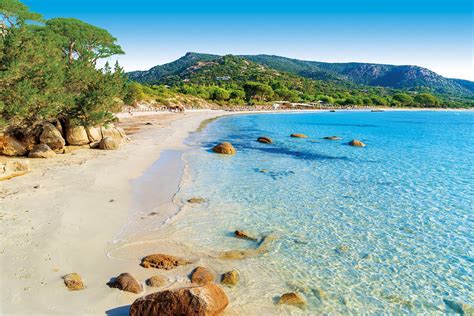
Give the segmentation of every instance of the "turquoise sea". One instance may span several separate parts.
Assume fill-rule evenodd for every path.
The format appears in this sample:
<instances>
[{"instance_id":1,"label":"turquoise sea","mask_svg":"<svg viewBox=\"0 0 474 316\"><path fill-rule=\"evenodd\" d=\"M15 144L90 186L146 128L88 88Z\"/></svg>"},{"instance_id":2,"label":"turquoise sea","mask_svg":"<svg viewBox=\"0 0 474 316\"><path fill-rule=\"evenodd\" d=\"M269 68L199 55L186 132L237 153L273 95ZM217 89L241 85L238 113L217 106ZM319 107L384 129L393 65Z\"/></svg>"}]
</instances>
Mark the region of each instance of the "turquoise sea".
<instances>
[{"instance_id":1,"label":"turquoise sea","mask_svg":"<svg viewBox=\"0 0 474 316\"><path fill-rule=\"evenodd\" d=\"M194 149L185 153L187 178L178 194L182 200L194 196L206 197L207 203L188 206L174 228L192 238L194 246L209 253L235 249L253 249L256 243L231 237L234 230L243 229L259 237L271 235L276 237L267 254L251 258L225 261L225 265L239 270L243 281L235 288L228 290L234 310L251 314L259 309L280 314L301 313L311 314L328 313L369 313L434 314L455 313L474 305L474 112L403 111L371 112L353 112L340 111L290 114L254 114L223 117L210 124L201 132L193 134L187 141ZM308 303L308 310L279 306L274 303L279 294L292 291L301 292ZM235 157L213 154L209 148L221 141L230 141L238 149ZM368 145L364 148L351 147L346 144L355 137ZM274 144L262 144L255 141L260 136L272 137ZM311 137L305 139L290 138L290 133L304 133ZM323 136L340 136L340 141L324 140Z\"/></svg>"}]
</instances>

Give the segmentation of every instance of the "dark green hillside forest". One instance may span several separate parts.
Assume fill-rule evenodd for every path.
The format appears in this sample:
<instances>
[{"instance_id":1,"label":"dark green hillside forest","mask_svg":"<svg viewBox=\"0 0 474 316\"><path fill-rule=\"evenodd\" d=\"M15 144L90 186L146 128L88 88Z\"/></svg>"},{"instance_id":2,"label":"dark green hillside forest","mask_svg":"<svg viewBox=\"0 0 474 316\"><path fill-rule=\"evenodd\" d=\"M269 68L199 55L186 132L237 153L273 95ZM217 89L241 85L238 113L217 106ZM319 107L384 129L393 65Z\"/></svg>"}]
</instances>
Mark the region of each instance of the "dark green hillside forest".
<instances>
[{"instance_id":1,"label":"dark green hillside forest","mask_svg":"<svg viewBox=\"0 0 474 316\"><path fill-rule=\"evenodd\" d=\"M73 124L88 126L113 121L113 112L120 109L127 87L127 82L122 68L117 64L112 68L107 64L101 69L97 69L96 63L100 59L124 53L114 37L105 30L73 18L56 18L45 21L40 14L32 12L23 4L16 0L1 0L0 5L0 124L0 128L28 128L38 121L61 119Z\"/></svg>"}]
</instances>

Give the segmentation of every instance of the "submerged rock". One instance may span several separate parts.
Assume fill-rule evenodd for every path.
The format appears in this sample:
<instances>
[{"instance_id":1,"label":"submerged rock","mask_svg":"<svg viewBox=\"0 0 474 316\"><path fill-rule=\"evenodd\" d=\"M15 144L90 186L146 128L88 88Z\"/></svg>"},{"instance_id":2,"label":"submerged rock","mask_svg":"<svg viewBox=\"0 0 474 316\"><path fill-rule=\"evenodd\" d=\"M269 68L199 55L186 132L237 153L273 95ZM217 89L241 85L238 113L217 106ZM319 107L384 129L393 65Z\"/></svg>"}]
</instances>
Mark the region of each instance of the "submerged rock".
<instances>
[{"instance_id":1,"label":"submerged rock","mask_svg":"<svg viewBox=\"0 0 474 316\"><path fill-rule=\"evenodd\" d=\"M234 235L238 238L250 240L255 241L259 240L258 239L252 236L247 232L240 230L236 230L234 233Z\"/></svg>"},{"instance_id":2,"label":"submerged rock","mask_svg":"<svg viewBox=\"0 0 474 316\"><path fill-rule=\"evenodd\" d=\"M0 181L6 180L19 176L26 174L30 172L31 172L31 163L27 160L18 160L16 161L10 161L0 162Z\"/></svg>"},{"instance_id":3,"label":"submerged rock","mask_svg":"<svg viewBox=\"0 0 474 316\"><path fill-rule=\"evenodd\" d=\"M304 309L306 308L306 302L302 295L298 293L292 292L288 293L286 293L282 295L279 299L278 304L283 304L295 306Z\"/></svg>"},{"instance_id":4,"label":"submerged rock","mask_svg":"<svg viewBox=\"0 0 474 316\"><path fill-rule=\"evenodd\" d=\"M56 154L48 145L44 144L37 144L39 145L35 145L29 153L28 156L30 158L53 158L57 155Z\"/></svg>"},{"instance_id":5,"label":"submerged rock","mask_svg":"<svg viewBox=\"0 0 474 316\"><path fill-rule=\"evenodd\" d=\"M224 273L221 277L221 284L223 284L229 286L234 286L239 282L240 278L238 271L234 270Z\"/></svg>"},{"instance_id":6,"label":"submerged rock","mask_svg":"<svg viewBox=\"0 0 474 316\"><path fill-rule=\"evenodd\" d=\"M343 245L338 246L336 249L336 251L341 253L349 251L349 246L343 244Z\"/></svg>"},{"instance_id":7,"label":"submerged rock","mask_svg":"<svg viewBox=\"0 0 474 316\"><path fill-rule=\"evenodd\" d=\"M191 277L191 282L200 285L205 285L209 284L214 283L215 276L207 269L203 267L199 266L192 272Z\"/></svg>"},{"instance_id":8,"label":"submerged rock","mask_svg":"<svg viewBox=\"0 0 474 316\"><path fill-rule=\"evenodd\" d=\"M223 154L232 155L236 153L236 151L232 144L228 142L223 142L213 147L212 150L213 151L216 153Z\"/></svg>"},{"instance_id":9,"label":"submerged rock","mask_svg":"<svg viewBox=\"0 0 474 316\"><path fill-rule=\"evenodd\" d=\"M76 273L71 273L64 276L63 277L64 283L67 288L71 291L73 291L80 290L84 288L84 284L82 279L80 275Z\"/></svg>"},{"instance_id":10,"label":"submerged rock","mask_svg":"<svg viewBox=\"0 0 474 316\"><path fill-rule=\"evenodd\" d=\"M308 136L304 134L296 133L294 133L290 135L290 137L297 138L308 138Z\"/></svg>"},{"instance_id":11,"label":"submerged rock","mask_svg":"<svg viewBox=\"0 0 474 316\"><path fill-rule=\"evenodd\" d=\"M179 288L177 289L161 291L139 298L130 306L129 316L167 315L200 315L205 316L218 315L226 308L229 303L228 299L224 291L218 285L212 284L203 286Z\"/></svg>"},{"instance_id":12,"label":"submerged rock","mask_svg":"<svg viewBox=\"0 0 474 316\"><path fill-rule=\"evenodd\" d=\"M106 284L112 288L117 288L121 290L138 294L139 293L143 291L143 286L129 273L123 273Z\"/></svg>"},{"instance_id":13,"label":"submerged rock","mask_svg":"<svg viewBox=\"0 0 474 316\"><path fill-rule=\"evenodd\" d=\"M325 300L327 299L327 295L325 291L320 288L314 288L311 290L314 295L321 301Z\"/></svg>"},{"instance_id":14,"label":"submerged rock","mask_svg":"<svg viewBox=\"0 0 474 316\"><path fill-rule=\"evenodd\" d=\"M352 140L348 143L350 146L359 147L365 147L366 145L362 142L359 140L354 139Z\"/></svg>"},{"instance_id":15,"label":"submerged rock","mask_svg":"<svg viewBox=\"0 0 474 316\"><path fill-rule=\"evenodd\" d=\"M119 143L118 143L112 138L107 136L107 137L102 138L98 144L98 148L102 150L115 150L119 148Z\"/></svg>"},{"instance_id":16,"label":"submerged rock","mask_svg":"<svg viewBox=\"0 0 474 316\"><path fill-rule=\"evenodd\" d=\"M465 303L457 301L447 299L443 299L443 301L447 307L456 313L462 315L470 315L468 316L474 315L474 307Z\"/></svg>"},{"instance_id":17,"label":"submerged rock","mask_svg":"<svg viewBox=\"0 0 474 316\"><path fill-rule=\"evenodd\" d=\"M191 262L181 258L168 255L164 254L154 254L147 256L142 259L141 265L146 268L152 268L168 270L175 268L175 267L189 264Z\"/></svg>"},{"instance_id":18,"label":"submerged rock","mask_svg":"<svg viewBox=\"0 0 474 316\"><path fill-rule=\"evenodd\" d=\"M325 137L324 138L324 139L329 140L339 140L343 139L337 136L327 136Z\"/></svg>"},{"instance_id":19,"label":"submerged rock","mask_svg":"<svg viewBox=\"0 0 474 316\"><path fill-rule=\"evenodd\" d=\"M263 137L258 137L257 140L257 142L270 144L273 143L272 139L268 137L262 136Z\"/></svg>"},{"instance_id":20,"label":"submerged rock","mask_svg":"<svg viewBox=\"0 0 474 316\"><path fill-rule=\"evenodd\" d=\"M187 202L193 204L200 204L206 202L206 199L205 199L201 197L193 197L189 199L188 198Z\"/></svg>"},{"instance_id":21,"label":"submerged rock","mask_svg":"<svg viewBox=\"0 0 474 316\"><path fill-rule=\"evenodd\" d=\"M146 284L151 287L161 287L167 283L167 281L164 277L156 275L155 275L146 280Z\"/></svg>"},{"instance_id":22,"label":"submerged rock","mask_svg":"<svg viewBox=\"0 0 474 316\"><path fill-rule=\"evenodd\" d=\"M264 237L257 248L255 249L235 250L225 251L220 254L219 258L224 259L242 259L250 257L254 257L263 254L267 253L271 244L276 238L273 236L269 235Z\"/></svg>"}]
</instances>

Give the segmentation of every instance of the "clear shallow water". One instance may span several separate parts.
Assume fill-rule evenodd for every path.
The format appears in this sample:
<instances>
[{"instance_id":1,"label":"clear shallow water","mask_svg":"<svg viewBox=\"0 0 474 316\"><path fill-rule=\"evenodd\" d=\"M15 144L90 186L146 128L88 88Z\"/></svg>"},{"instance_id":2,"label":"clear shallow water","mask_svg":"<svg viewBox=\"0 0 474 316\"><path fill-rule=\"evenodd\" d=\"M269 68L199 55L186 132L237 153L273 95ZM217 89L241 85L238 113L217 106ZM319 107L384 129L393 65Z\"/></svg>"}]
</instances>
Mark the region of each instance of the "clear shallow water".
<instances>
[{"instance_id":1,"label":"clear shallow water","mask_svg":"<svg viewBox=\"0 0 474 316\"><path fill-rule=\"evenodd\" d=\"M239 269L244 281L238 288L229 290L234 310L242 312L253 312L256 308L277 313L299 313L299 309L275 306L272 300L286 291L297 290L303 293L309 304L305 313L449 313L455 311L447 300L474 305L474 229L473 203L474 199L474 114L463 112L323 112L308 114L263 114L226 117L218 120L188 140L196 148L186 153L188 179L179 194L183 200L191 196L201 196L209 200L206 204L187 206L173 228L192 239L195 247L208 252L256 247L253 243L230 237L234 229L244 229L260 236L272 234L278 237L267 255L254 258L225 261L225 265ZM237 155L230 157L213 154L208 149L218 141L230 141L237 148ZM364 149L344 145L354 137L368 144ZM270 137L276 142L272 145L256 143L255 138L264 135ZM310 139L289 138L290 133L306 133ZM341 141L325 140L321 137L333 135L342 137Z\"/></svg>"}]
</instances>

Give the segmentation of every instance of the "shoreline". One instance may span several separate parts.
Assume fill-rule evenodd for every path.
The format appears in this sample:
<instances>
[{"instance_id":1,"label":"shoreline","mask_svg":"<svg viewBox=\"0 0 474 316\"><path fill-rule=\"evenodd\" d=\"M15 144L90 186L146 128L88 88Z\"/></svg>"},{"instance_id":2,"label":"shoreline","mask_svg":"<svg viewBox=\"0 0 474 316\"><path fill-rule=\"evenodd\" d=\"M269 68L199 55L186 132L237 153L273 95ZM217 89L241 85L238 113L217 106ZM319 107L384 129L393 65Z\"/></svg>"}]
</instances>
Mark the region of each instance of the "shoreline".
<instances>
[{"instance_id":1,"label":"shoreline","mask_svg":"<svg viewBox=\"0 0 474 316\"><path fill-rule=\"evenodd\" d=\"M152 121L153 125L132 135L132 142L117 151L107 152L92 150L82 150L73 153L68 157L45 160L35 160L31 174L3 182L1 188L0 229L2 242L0 246L0 264L4 267L0 283L11 292L1 291L1 312L11 314L93 314L128 315L128 307L137 297L157 291L144 286L146 292L135 294L109 289L105 283L122 272L129 272L141 282L155 274L165 275L169 282L166 288L189 283L187 276L191 267L178 268L169 273L140 268L139 261L144 255L159 252L185 256L217 270L217 263L209 258L204 250L188 249L185 245L165 238L171 234L165 224L170 220L179 220L179 215L186 204L180 204L176 196L188 176L186 172L187 165L183 158L184 152L190 148L184 143L191 133L201 131L210 123L224 116L249 114L326 112L327 110L258 111L230 112L211 110L169 115L137 115L122 123L130 127ZM178 190L171 189L166 181L160 182L168 186L166 192L146 185L157 184L156 177L150 183L145 180L147 175L162 175L173 161L163 161L169 152L177 152L182 163L172 170L167 178L178 180ZM85 281L86 289L78 292L68 292L60 276L72 272L80 273ZM146 188L138 206L134 191ZM131 236L126 230L129 225L132 232L138 227L143 230ZM159 216L147 216L158 209ZM122 232L127 239L116 240ZM14 225L16 229L12 231L7 229ZM364 111L360 110L337 110L341 111ZM176 171L181 168L181 177ZM85 302L92 302L90 307Z\"/></svg>"}]
</instances>

